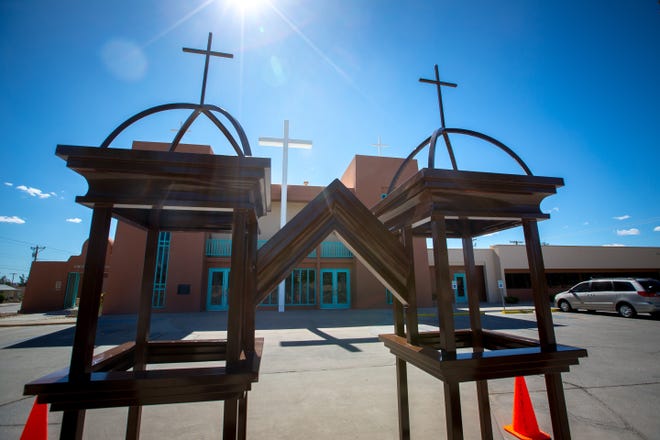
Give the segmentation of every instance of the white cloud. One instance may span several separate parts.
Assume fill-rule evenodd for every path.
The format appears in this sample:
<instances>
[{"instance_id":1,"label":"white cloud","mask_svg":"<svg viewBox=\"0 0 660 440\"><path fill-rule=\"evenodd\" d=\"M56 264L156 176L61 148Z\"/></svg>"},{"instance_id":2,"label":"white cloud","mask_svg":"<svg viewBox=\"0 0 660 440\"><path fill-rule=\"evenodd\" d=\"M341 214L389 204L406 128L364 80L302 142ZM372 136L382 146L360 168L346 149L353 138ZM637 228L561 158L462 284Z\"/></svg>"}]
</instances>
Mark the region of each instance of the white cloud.
<instances>
[{"instance_id":1,"label":"white cloud","mask_svg":"<svg viewBox=\"0 0 660 440\"><path fill-rule=\"evenodd\" d=\"M622 221L623 220L625 220L631 218L631 216L627 214L625 214L625 215L613 217L614 219Z\"/></svg>"},{"instance_id":2,"label":"white cloud","mask_svg":"<svg viewBox=\"0 0 660 440\"><path fill-rule=\"evenodd\" d=\"M635 235L639 235L640 233L639 229L635 228L630 228L632 229L628 229L618 230L616 231L617 235L622 236L628 236Z\"/></svg>"},{"instance_id":3,"label":"white cloud","mask_svg":"<svg viewBox=\"0 0 660 440\"><path fill-rule=\"evenodd\" d=\"M75 223L81 223L82 221L82 219L78 218L68 218L67 217L66 222Z\"/></svg>"},{"instance_id":4,"label":"white cloud","mask_svg":"<svg viewBox=\"0 0 660 440\"><path fill-rule=\"evenodd\" d=\"M33 197L37 197L42 199L51 197L51 194L47 193L44 193L39 189L31 187L28 187L24 185L16 186L16 190L17 189L24 192Z\"/></svg>"},{"instance_id":5,"label":"white cloud","mask_svg":"<svg viewBox=\"0 0 660 440\"><path fill-rule=\"evenodd\" d=\"M587 221L586 221L581 225L585 226L589 226L590 223Z\"/></svg>"},{"instance_id":6,"label":"white cloud","mask_svg":"<svg viewBox=\"0 0 660 440\"><path fill-rule=\"evenodd\" d=\"M4 185L7 186L12 187L13 185L13 183L9 182L4 182Z\"/></svg>"},{"instance_id":7,"label":"white cloud","mask_svg":"<svg viewBox=\"0 0 660 440\"><path fill-rule=\"evenodd\" d=\"M27 223L22 219L16 216L10 216L12 217L4 216L0 216L0 223L7 223L22 224Z\"/></svg>"},{"instance_id":8,"label":"white cloud","mask_svg":"<svg viewBox=\"0 0 660 440\"><path fill-rule=\"evenodd\" d=\"M617 243L614 243L610 244L602 245L605 247L625 247L625 245L623 244Z\"/></svg>"},{"instance_id":9,"label":"white cloud","mask_svg":"<svg viewBox=\"0 0 660 440\"><path fill-rule=\"evenodd\" d=\"M656 226L653 230L655 232L660 232L660 226Z\"/></svg>"},{"instance_id":10,"label":"white cloud","mask_svg":"<svg viewBox=\"0 0 660 440\"><path fill-rule=\"evenodd\" d=\"M560 211L559 207L554 207L550 209L550 212L558 212Z\"/></svg>"}]
</instances>

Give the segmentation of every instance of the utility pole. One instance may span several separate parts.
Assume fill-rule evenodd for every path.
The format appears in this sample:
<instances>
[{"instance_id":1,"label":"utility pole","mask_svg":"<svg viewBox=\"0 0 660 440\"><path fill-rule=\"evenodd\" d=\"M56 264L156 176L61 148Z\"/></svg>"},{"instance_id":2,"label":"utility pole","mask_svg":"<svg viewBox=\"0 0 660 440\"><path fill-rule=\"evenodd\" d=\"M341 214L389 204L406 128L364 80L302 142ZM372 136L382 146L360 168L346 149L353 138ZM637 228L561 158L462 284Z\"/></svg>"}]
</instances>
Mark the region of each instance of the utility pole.
<instances>
[{"instance_id":1,"label":"utility pole","mask_svg":"<svg viewBox=\"0 0 660 440\"><path fill-rule=\"evenodd\" d=\"M33 259L33 261L37 261L38 255L40 250L43 250L47 247L43 246L35 245L37 246L31 247L32 252L33 251L32 255Z\"/></svg>"},{"instance_id":2,"label":"utility pole","mask_svg":"<svg viewBox=\"0 0 660 440\"><path fill-rule=\"evenodd\" d=\"M524 241L516 240L512 240L509 242L517 246L518 245L524 244Z\"/></svg>"},{"instance_id":3,"label":"utility pole","mask_svg":"<svg viewBox=\"0 0 660 440\"><path fill-rule=\"evenodd\" d=\"M17 273L11 273L12 277L11 281L12 287L14 284L14 278Z\"/></svg>"}]
</instances>

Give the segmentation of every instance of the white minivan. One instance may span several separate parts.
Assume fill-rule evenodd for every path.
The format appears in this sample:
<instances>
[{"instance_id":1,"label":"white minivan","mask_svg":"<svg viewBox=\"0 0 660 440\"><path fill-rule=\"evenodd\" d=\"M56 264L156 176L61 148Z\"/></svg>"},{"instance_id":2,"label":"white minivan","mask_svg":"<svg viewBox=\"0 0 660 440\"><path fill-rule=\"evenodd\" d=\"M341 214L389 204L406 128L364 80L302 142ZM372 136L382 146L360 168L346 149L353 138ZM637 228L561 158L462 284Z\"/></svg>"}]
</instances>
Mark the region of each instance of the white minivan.
<instances>
[{"instance_id":1,"label":"white minivan","mask_svg":"<svg viewBox=\"0 0 660 440\"><path fill-rule=\"evenodd\" d=\"M628 318L634 317L638 313L649 313L655 318L660 318L660 281L650 278L602 278L581 282L565 292L560 293L555 296L555 303L564 313L577 309L585 309L591 311L616 311L622 316Z\"/></svg>"}]
</instances>

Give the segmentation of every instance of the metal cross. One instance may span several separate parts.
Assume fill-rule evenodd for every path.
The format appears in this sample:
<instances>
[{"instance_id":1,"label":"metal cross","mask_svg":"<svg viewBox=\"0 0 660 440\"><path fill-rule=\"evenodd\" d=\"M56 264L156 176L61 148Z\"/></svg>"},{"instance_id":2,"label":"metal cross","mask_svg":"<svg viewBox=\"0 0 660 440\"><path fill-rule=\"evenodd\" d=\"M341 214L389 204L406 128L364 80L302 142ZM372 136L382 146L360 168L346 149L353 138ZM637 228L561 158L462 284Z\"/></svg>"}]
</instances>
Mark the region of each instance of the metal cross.
<instances>
[{"instance_id":1,"label":"metal cross","mask_svg":"<svg viewBox=\"0 0 660 440\"><path fill-rule=\"evenodd\" d=\"M437 88L437 91L439 106L441 122L441 128L445 129L445 124L443 104L442 97L441 86L446 86L455 88L458 84L448 82L440 81L438 67L437 63L434 67L435 73L435 80L426 79L420 78L419 81L421 82L435 84Z\"/></svg>"},{"instance_id":2,"label":"metal cross","mask_svg":"<svg viewBox=\"0 0 660 440\"><path fill-rule=\"evenodd\" d=\"M205 55L205 64L204 71L202 88L200 101L200 105L204 104L206 84L207 80L208 69L210 56L214 56L226 58L233 58L233 54L211 51L212 39L212 34L213 33L209 32L208 41L206 50L199 49L185 48L184 46L183 51L185 52Z\"/></svg>"},{"instance_id":3,"label":"metal cross","mask_svg":"<svg viewBox=\"0 0 660 440\"><path fill-rule=\"evenodd\" d=\"M384 147L389 147L389 145L381 143L381 138L382 137L378 136L378 142L375 144L371 144L371 146L377 147L378 151L378 156L381 156L383 146Z\"/></svg>"}]
</instances>

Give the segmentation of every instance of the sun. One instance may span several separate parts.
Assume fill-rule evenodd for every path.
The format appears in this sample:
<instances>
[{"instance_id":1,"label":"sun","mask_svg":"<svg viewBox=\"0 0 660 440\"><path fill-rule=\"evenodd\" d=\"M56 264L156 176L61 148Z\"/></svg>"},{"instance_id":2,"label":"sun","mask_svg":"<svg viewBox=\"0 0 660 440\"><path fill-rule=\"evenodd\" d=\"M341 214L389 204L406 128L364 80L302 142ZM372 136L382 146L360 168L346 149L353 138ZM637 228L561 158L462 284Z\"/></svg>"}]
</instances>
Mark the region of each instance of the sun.
<instances>
[{"instance_id":1,"label":"sun","mask_svg":"<svg viewBox=\"0 0 660 440\"><path fill-rule=\"evenodd\" d=\"M244 14L248 14L256 12L262 9L264 5L268 4L268 0L230 0L229 3L235 8L239 10Z\"/></svg>"}]
</instances>

